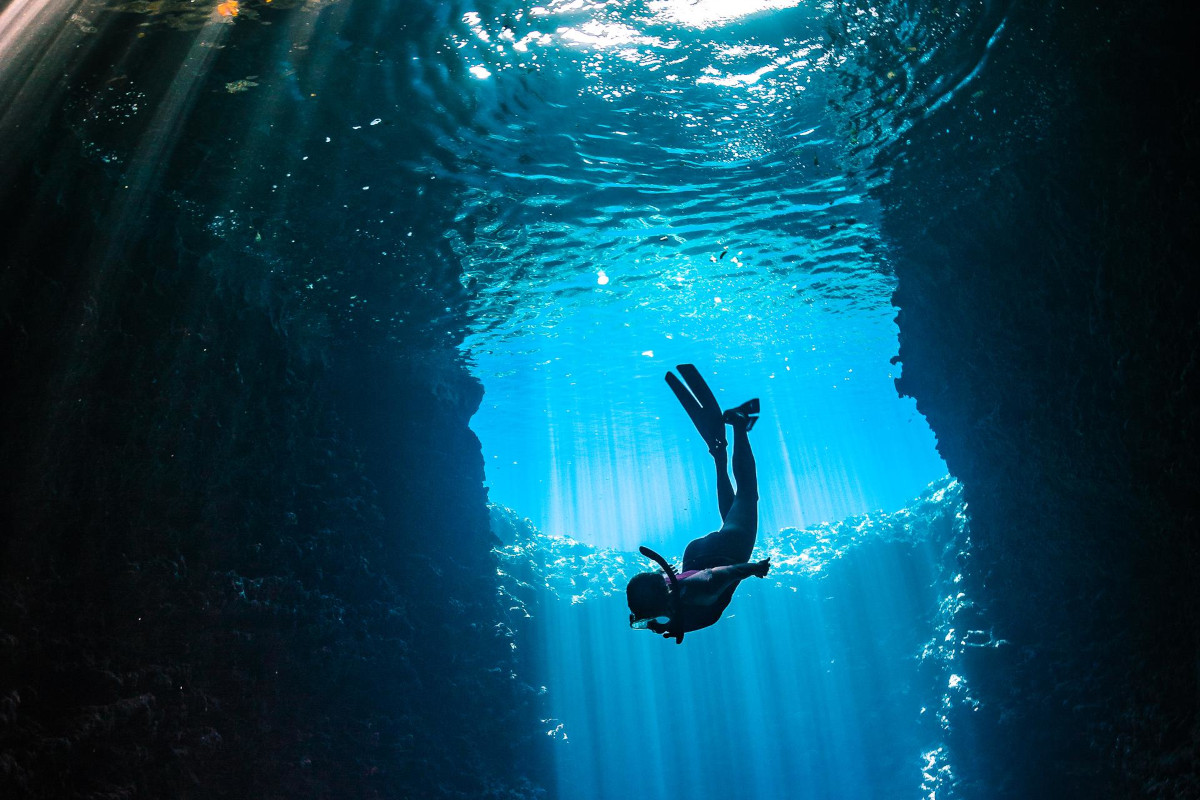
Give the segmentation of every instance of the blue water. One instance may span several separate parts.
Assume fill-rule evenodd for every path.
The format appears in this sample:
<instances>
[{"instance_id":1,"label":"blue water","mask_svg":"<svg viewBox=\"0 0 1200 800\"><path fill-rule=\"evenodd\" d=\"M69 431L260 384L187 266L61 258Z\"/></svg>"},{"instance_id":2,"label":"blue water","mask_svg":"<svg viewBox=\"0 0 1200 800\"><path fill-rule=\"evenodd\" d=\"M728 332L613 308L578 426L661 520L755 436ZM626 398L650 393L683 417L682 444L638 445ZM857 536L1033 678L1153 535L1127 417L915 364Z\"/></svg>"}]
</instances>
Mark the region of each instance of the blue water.
<instances>
[{"instance_id":1,"label":"blue water","mask_svg":"<svg viewBox=\"0 0 1200 800\"><path fill-rule=\"evenodd\" d=\"M737 4L611 4L499 22L466 15L459 53L471 73L481 155L474 194L475 210L487 219L459 250L480 294L466 346L487 393L472 426L483 442L492 501L517 509L543 529L604 546L635 548L638 543L678 541L712 527L714 485L699 441L661 379L677 363L697 363L727 405L761 395L767 410L756 438L760 469L769 479L763 502L764 530L836 519L875 509L896 509L944 472L927 425L892 386L897 348L887 252L877 229L879 212L845 166L849 143L829 100L838 89L823 28L830 10L782 3L776 11L739 18ZM699 26L680 24L675 15L702 13Z\"/></svg>"},{"instance_id":2,"label":"blue water","mask_svg":"<svg viewBox=\"0 0 1200 800\"><path fill-rule=\"evenodd\" d=\"M659 796L675 791L695 796L854 798L935 797L951 785L953 769L942 744L948 707L973 703L965 677L955 673L955 644L949 616L960 601L952 575L939 568L943 546L964 526L958 485L940 483L899 513L868 515L810 529L775 531L760 554L772 558L773 570L766 580L744 583L724 619L714 627L687 635L682 646L621 626L624 581L646 565L639 557L539 534L526 523L504 514L496 526L509 543L500 551L505 586L528 582L538 590L515 590L514 619L530 612L543 665L532 678L544 681L547 735L555 740L560 793L567 798L610 798L646 792ZM986 633L972 646L994 646Z\"/></svg>"},{"instance_id":3,"label":"blue water","mask_svg":"<svg viewBox=\"0 0 1200 800\"><path fill-rule=\"evenodd\" d=\"M908 521L954 514L953 501L915 499L946 472L925 419L895 390L897 339L888 254L864 180L849 167L857 144L830 100L842 94L826 29L833 7L795 3L728 3L560 4L515 18L465 14L457 41L473 103L472 211L487 222L455 245L478 294L465 347L486 394L472 425L482 443L491 502L528 521L504 557L539 562L545 586L527 627L545 691L546 734L555 740L560 796L569 800L633 796L869 798L935 796L943 769L936 706L964 684L935 656L938 612L953 589L927 536L907 532L902 545L881 536L893 511ZM682 647L625 627L624 580L650 565L634 553L644 543L678 561L688 541L718 527L714 475L704 445L662 380L668 368L695 362L726 407L759 396L765 411L752 435L762 488L758 557L773 556L776 574L744 584L720 624L689 635ZM809 570L800 558L818 540L837 556Z\"/></svg>"}]
</instances>

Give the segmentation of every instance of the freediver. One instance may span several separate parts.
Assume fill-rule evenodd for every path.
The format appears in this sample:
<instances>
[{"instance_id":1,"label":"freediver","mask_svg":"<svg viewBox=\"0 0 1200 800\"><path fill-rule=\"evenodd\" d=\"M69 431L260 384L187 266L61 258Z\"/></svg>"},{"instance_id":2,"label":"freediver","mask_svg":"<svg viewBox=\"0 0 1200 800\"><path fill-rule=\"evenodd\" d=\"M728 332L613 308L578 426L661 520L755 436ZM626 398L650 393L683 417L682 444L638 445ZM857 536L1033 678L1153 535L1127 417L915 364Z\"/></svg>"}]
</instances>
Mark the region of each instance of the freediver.
<instances>
[{"instance_id":1,"label":"freediver","mask_svg":"<svg viewBox=\"0 0 1200 800\"><path fill-rule=\"evenodd\" d=\"M662 571L639 573L630 580L626 588L630 627L650 630L681 643L685 633L708 627L719 620L740 581L750 576L765 577L769 569L769 559L749 562L756 541L758 492L755 461L747 435L758 419L759 399L754 399L723 413L709 387L693 364L683 364L676 367L686 384L669 371L665 378L705 441L716 463L718 502L723 523L720 529L690 542L684 553L681 572L677 573L663 557L643 545L640 552L660 565ZM734 429L733 465L736 493L729 477L725 425Z\"/></svg>"}]
</instances>

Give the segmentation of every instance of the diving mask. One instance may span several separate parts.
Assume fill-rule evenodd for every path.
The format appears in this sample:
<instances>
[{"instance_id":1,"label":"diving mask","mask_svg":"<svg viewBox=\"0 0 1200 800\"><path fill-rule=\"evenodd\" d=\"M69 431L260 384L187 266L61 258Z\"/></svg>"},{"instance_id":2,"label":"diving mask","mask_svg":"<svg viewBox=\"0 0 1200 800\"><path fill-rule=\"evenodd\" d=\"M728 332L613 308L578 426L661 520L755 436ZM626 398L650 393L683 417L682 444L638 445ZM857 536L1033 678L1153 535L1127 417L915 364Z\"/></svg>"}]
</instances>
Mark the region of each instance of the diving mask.
<instances>
[{"instance_id":1,"label":"diving mask","mask_svg":"<svg viewBox=\"0 0 1200 800\"><path fill-rule=\"evenodd\" d=\"M652 630L651 625L653 623L661 627L667 626L670 622L671 618L666 615L659 615L654 617L640 618L631 613L630 615L629 622L631 628L641 630Z\"/></svg>"}]
</instances>

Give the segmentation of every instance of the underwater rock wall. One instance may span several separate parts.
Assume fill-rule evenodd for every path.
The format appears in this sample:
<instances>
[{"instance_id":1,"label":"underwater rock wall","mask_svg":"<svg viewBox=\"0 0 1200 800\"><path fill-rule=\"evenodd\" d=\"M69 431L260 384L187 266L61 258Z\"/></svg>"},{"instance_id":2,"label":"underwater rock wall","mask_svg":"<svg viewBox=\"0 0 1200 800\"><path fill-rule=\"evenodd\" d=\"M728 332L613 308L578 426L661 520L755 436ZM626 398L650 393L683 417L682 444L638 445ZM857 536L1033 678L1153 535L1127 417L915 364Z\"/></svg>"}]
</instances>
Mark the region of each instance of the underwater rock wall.
<instances>
[{"instance_id":1,"label":"underwater rock wall","mask_svg":"<svg viewBox=\"0 0 1200 800\"><path fill-rule=\"evenodd\" d=\"M962 565L965 592L975 605L962 611L958 630L990 627L1013 647L969 650L964 670L981 705L952 713L948 745L958 796L980 798L1200 796L1197 756L1197 498L1198 306L1195 154L1197 107L1194 70L1184 59L1187 24L1168 5L1018 3L1009 7L977 73L956 95L900 115L875 99L876 119L911 126L885 155L890 178L878 190L897 275L902 394L913 396L937 435L939 450L963 487L972 517L973 545ZM911 8L907 33L946 21L931 5ZM904 49L896 42L879 46L868 59ZM971 5L959 17L995 11L993 6Z\"/></svg>"},{"instance_id":2,"label":"underwater rock wall","mask_svg":"<svg viewBox=\"0 0 1200 800\"><path fill-rule=\"evenodd\" d=\"M295 290L307 267L341 277L336 291L359 292L385 308L398 273L377 269L365 244L325 207L333 192L296 191L294 208L261 209L254 222L214 173L237 170L257 177L236 184L256 198L270 198L271 153L248 155L230 136L254 136L219 89L202 92L172 161L169 148L152 153L157 179L137 186L146 117L102 118L113 87L139 87L143 105L156 109L192 34L151 31L151 46L126 48L139 19L78 51L94 57L27 116L1 116L0 214L8 232L0 241L0 509L0 797L522 798L544 796L548 765L529 688L513 679L515 656L503 631L479 444L466 425L482 394L449 336L421 333L461 300L431 277L457 268L434 247L411 258L430 288L403 296L412 336L351 320L345 309L306 300ZM245 42L226 68L236 77L259 50ZM335 161L319 173L357 177Z\"/></svg>"},{"instance_id":3,"label":"underwater rock wall","mask_svg":"<svg viewBox=\"0 0 1200 800\"><path fill-rule=\"evenodd\" d=\"M159 236L137 249L93 310L65 300L79 293L75 248L35 237L36 253L7 254L6 276L22 301L6 306L5 378L7 431L2 451L5 527L0 610L1 784L5 796L533 797L538 755L527 689L513 681L509 645L493 628L499 618L478 444L466 426L481 391L452 353L321 352L328 366L303 357L257 304L225 294ZM70 220L41 206L25 221L48 234ZM174 288L152 286L163 270L174 273ZM83 324L85 336L63 335Z\"/></svg>"}]
</instances>

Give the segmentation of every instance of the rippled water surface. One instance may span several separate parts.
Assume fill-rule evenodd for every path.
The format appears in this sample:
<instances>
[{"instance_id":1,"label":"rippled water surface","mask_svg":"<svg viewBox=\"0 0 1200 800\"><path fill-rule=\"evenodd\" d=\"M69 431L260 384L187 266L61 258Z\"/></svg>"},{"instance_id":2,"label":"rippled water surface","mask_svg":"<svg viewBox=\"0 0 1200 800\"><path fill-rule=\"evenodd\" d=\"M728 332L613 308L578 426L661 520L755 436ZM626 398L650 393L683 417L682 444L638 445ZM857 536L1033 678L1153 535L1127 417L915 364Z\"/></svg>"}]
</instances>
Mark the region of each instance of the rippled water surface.
<instances>
[{"instance_id":1,"label":"rippled water surface","mask_svg":"<svg viewBox=\"0 0 1200 800\"><path fill-rule=\"evenodd\" d=\"M282 287L276 323L292 336L383 337L402 347L421 340L462 347L487 393L473 426L483 442L492 499L527 515L543 528L609 547L682 538L712 526L711 480L700 442L660 379L677 363L697 363L728 405L761 395L766 409L754 440L765 477L764 527L800 526L879 508L896 509L944 471L924 421L892 386L899 372L890 265L871 188L885 179L915 119L970 86L1004 20L994 6L966 3L954 8L787 2L458 2L399 10L390 4L238 4L200 12L191 3L121 4L115 19L148 31L155 48L95 56L94 75L61 101L86 150L130 189L109 215L116 240L158 201L181 205L225 245L211 260L221 283ZM98 2L76 9L55 48L86 48L114 7ZM11 110L31 109L56 86L51 70L31 73ZM34 16L20 3L5 18L10 39ZM139 66L178 55L185 67L176 72Z\"/></svg>"},{"instance_id":2,"label":"rippled water surface","mask_svg":"<svg viewBox=\"0 0 1200 800\"><path fill-rule=\"evenodd\" d=\"M891 386L896 348L889 265L860 165L867 163L856 128L840 105L846 89L831 31L842 26L841 9L833 4L625 3L558 3L510 13L465 12L453 43L471 82L472 108L466 173L473 236L456 241L476 298L467 345L488 393L474 426L484 441L493 499L529 515L546 529L623 547L711 525L687 498L712 494L700 445L660 379L676 363L697 362L730 405L757 394L768 401L759 454L774 491L767 491L770 525L805 524L902 503L943 472L924 422Z\"/></svg>"}]
</instances>

